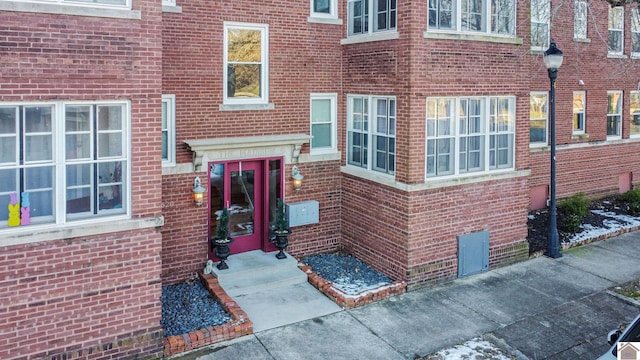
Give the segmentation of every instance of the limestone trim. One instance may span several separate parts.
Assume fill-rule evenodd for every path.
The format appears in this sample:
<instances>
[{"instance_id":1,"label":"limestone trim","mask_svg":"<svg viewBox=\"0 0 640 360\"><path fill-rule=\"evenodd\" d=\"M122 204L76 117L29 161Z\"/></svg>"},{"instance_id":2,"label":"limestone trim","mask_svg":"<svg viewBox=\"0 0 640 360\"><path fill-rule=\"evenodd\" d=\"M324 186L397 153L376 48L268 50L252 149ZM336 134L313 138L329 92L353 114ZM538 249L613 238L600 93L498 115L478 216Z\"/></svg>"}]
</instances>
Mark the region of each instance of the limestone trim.
<instances>
[{"instance_id":1,"label":"limestone trim","mask_svg":"<svg viewBox=\"0 0 640 360\"><path fill-rule=\"evenodd\" d=\"M285 163L297 163L299 159L301 149L304 144L310 142L312 136L305 134L285 134L283 135L273 135L246 137L220 138L209 139L187 140L185 142L189 147L193 153L193 166L195 172L202 171L202 165L212 161L216 161L281 156L285 156Z\"/></svg>"},{"instance_id":2,"label":"limestone trim","mask_svg":"<svg viewBox=\"0 0 640 360\"><path fill-rule=\"evenodd\" d=\"M0 239L0 246L9 246L64 239L90 236L118 232L160 227L164 225L164 218L163 216L138 219L118 218L113 217L105 218L100 221L94 219L86 222L70 224L60 227L52 224L39 226L38 225L20 226L6 231L2 230L2 235Z\"/></svg>"}]
</instances>

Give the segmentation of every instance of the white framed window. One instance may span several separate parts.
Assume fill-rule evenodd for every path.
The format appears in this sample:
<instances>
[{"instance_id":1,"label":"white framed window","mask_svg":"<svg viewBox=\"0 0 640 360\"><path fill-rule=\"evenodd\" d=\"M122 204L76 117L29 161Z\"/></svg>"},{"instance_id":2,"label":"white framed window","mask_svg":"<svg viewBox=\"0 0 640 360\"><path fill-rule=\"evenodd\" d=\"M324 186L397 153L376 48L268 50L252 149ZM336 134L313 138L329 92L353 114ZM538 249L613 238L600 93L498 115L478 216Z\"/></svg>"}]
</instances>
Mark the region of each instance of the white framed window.
<instances>
[{"instance_id":1,"label":"white framed window","mask_svg":"<svg viewBox=\"0 0 640 360\"><path fill-rule=\"evenodd\" d=\"M612 55L622 55L624 50L624 7L615 7L613 8L609 7L608 20L608 53Z\"/></svg>"},{"instance_id":2,"label":"white framed window","mask_svg":"<svg viewBox=\"0 0 640 360\"><path fill-rule=\"evenodd\" d=\"M550 28L550 0L531 0L531 50L545 51L549 46Z\"/></svg>"},{"instance_id":3,"label":"white framed window","mask_svg":"<svg viewBox=\"0 0 640 360\"><path fill-rule=\"evenodd\" d=\"M162 139L162 160L163 166L168 166L175 165L175 121L175 95L171 94L162 94L162 127L161 131Z\"/></svg>"},{"instance_id":4,"label":"white framed window","mask_svg":"<svg viewBox=\"0 0 640 360\"><path fill-rule=\"evenodd\" d=\"M515 36L516 14L516 6L514 0L428 0L428 30L480 33L486 33Z\"/></svg>"},{"instance_id":5,"label":"white framed window","mask_svg":"<svg viewBox=\"0 0 640 360\"><path fill-rule=\"evenodd\" d=\"M588 5L586 0L575 0L574 5L574 39L581 40L587 40L587 7Z\"/></svg>"},{"instance_id":6,"label":"white framed window","mask_svg":"<svg viewBox=\"0 0 640 360\"><path fill-rule=\"evenodd\" d=\"M268 24L257 24L224 22L224 85L224 104L268 104L268 81L269 77L268 60Z\"/></svg>"},{"instance_id":7,"label":"white framed window","mask_svg":"<svg viewBox=\"0 0 640 360\"><path fill-rule=\"evenodd\" d=\"M621 138L622 112L622 91L608 91L607 123L607 139L617 139Z\"/></svg>"},{"instance_id":8,"label":"white framed window","mask_svg":"<svg viewBox=\"0 0 640 360\"><path fill-rule=\"evenodd\" d=\"M113 102L95 102L4 103L0 103L0 193L0 229L9 227L8 206L11 202L11 195L15 194L22 207L28 204L29 210L28 214L20 212L21 220L32 224L44 224L48 223L63 224L79 219L127 214L128 209L129 129L130 115L130 103L121 101Z\"/></svg>"},{"instance_id":9,"label":"white framed window","mask_svg":"<svg viewBox=\"0 0 640 360\"><path fill-rule=\"evenodd\" d=\"M632 91L630 94L630 120L631 124L630 129L630 135L634 137L640 136L640 91Z\"/></svg>"},{"instance_id":10,"label":"white framed window","mask_svg":"<svg viewBox=\"0 0 640 360\"><path fill-rule=\"evenodd\" d=\"M586 91L575 91L573 94L573 125L572 130L573 134L584 134L586 126Z\"/></svg>"},{"instance_id":11,"label":"white framed window","mask_svg":"<svg viewBox=\"0 0 640 360\"><path fill-rule=\"evenodd\" d=\"M13 0L0 0L0 1L5 2L35 3L48 4L80 5L102 6L115 7L127 8L131 8L131 4L132 0L23 0L19 1Z\"/></svg>"},{"instance_id":12,"label":"white framed window","mask_svg":"<svg viewBox=\"0 0 640 360\"><path fill-rule=\"evenodd\" d=\"M310 96L310 122L312 138L309 151L313 154L322 153L332 153L337 151L337 93L312 93Z\"/></svg>"},{"instance_id":13,"label":"white framed window","mask_svg":"<svg viewBox=\"0 0 640 360\"><path fill-rule=\"evenodd\" d=\"M388 31L396 31L397 9L397 0L348 0L348 36L370 34L377 32Z\"/></svg>"},{"instance_id":14,"label":"white framed window","mask_svg":"<svg viewBox=\"0 0 640 360\"><path fill-rule=\"evenodd\" d=\"M631 9L631 44L632 48L630 53L638 58L640 55L640 11L638 7Z\"/></svg>"},{"instance_id":15,"label":"white framed window","mask_svg":"<svg viewBox=\"0 0 640 360\"><path fill-rule=\"evenodd\" d=\"M515 146L515 96L503 96L501 97L479 97L459 98L453 97L427 98L426 135L426 180L432 179L502 170L514 170Z\"/></svg>"},{"instance_id":16,"label":"white framed window","mask_svg":"<svg viewBox=\"0 0 640 360\"><path fill-rule=\"evenodd\" d=\"M310 16L312 17L327 18L336 19L338 18L337 9L337 0L310 0Z\"/></svg>"},{"instance_id":17,"label":"white framed window","mask_svg":"<svg viewBox=\"0 0 640 360\"><path fill-rule=\"evenodd\" d=\"M544 146L548 145L548 92L530 92L530 146Z\"/></svg>"},{"instance_id":18,"label":"white framed window","mask_svg":"<svg viewBox=\"0 0 640 360\"><path fill-rule=\"evenodd\" d=\"M363 95L348 95L347 124L347 164L390 175L395 175L396 141L396 97L371 96Z\"/></svg>"}]
</instances>

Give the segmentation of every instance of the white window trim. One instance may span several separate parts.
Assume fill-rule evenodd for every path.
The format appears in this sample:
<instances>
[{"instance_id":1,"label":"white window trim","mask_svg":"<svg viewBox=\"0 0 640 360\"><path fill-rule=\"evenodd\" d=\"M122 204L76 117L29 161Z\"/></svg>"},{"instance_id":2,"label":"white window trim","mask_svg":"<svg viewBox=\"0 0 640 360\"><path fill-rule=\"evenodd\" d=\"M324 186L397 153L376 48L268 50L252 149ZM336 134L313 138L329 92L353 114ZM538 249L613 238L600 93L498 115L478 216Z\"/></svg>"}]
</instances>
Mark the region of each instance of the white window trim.
<instances>
[{"instance_id":1,"label":"white window trim","mask_svg":"<svg viewBox=\"0 0 640 360\"><path fill-rule=\"evenodd\" d=\"M312 155L319 154L337 153L337 97L338 97L337 93L312 93L310 96L310 118L313 111L313 100L330 100L331 104L331 146L328 148L314 149L312 146L312 140L310 143L310 152ZM311 118L310 119L310 134L313 135L312 129L313 125Z\"/></svg>"},{"instance_id":2,"label":"white window trim","mask_svg":"<svg viewBox=\"0 0 640 360\"><path fill-rule=\"evenodd\" d=\"M354 37L363 37L370 36L381 33L397 33L398 23L398 8L399 2L396 2L395 15L396 13L395 22L396 26L394 28L381 30L375 30L375 19L376 17L374 12L375 6L375 0L363 0L368 2L369 6L368 25L368 32L362 33L350 34L351 19L350 16L350 6L351 0L347 0L347 38ZM360 0L353 0L358 1Z\"/></svg>"},{"instance_id":3,"label":"white window trim","mask_svg":"<svg viewBox=\"0 0 640 360\"><path fill-rule=\"evenodd\" d=\"M608 103L608 98L610 94L620 94L620 102L621 104L619 113L608 113L607 111L607 123L608 121L608 117L617 115L620 117L618 129L619 130L619 134L613 135L608 135L607 133L607 141L612 140L618 140L622 138L623 117L622 110L623 112L624 102L623 91L607 91L607 105Z\"/></svg>"},{"instance_id":4,"label":"white window trim","mask_svg":"<svg viewBox=\"0 0 640 360\"><path fill-rule=\"evenodd\" d=\"M323 20L337 20L338 18L337 0L327 0L330 2L329 7L329 14L323 13L319 13L314 11L314 4L315 0L310 0L310 12L309 19L317 19L319 23Z\"/></svg>"},{"instance_id":5,"label":"white window trim","mask_svg":"<svg viewBox=\"0 0 640 360\"><path fill-rule=\"evenodd\" d=\"M128 6L122 6L102 4L82 3L65 3L50 1L22 0L18 1L8 0L0 0L0 11L10 11L34 13L43 13L63 15L71 15L95 17L130 19L138 20L142 19L140 10L131 10L131 0L128 0Z\"/></svg>"},{"instance_id":6,"label":"white window trim","mask_svg":"<svg viewBox=\"0 0 640 360\"><path fill-rule=\"evenodd\" d=\"M550 28L551 4L551 0L537 0L540 1L546 1L547 11L547 17L546 22L542 22L546 19L539 19L536 17L535 23L541 24L547 24L547 30L546 43L541 46L534 46L532 42L531 47L531 51L545 51L548 49L550 40ZM533 4L533 0L532 0L531 5L531 24L534 24L534 20L533 11L534 13Z\"/></svg>"},{"instance_id":7,"label":"white window trim","mask_svg":"<svg viewBox=\"0 0 640 360\"><path fill-rule=\"evenodd\" d=\"M269 52L269 24L264 24L233 22L224 22L224 40L223 63L223 105L266 105L269 101L269 60L268 56ZM228 97L228 73L227 69L228 65L227 61L228 55L228 31L232 28L237 28L245 30L256 30L261 32L261 73L260 77L261 87L261 96L258 98L237 99Z\"/></svg>"},{"instance_id":8,"label":"white window trim","mask_svg":"<svg viewBox=\"0 0 640 360\"><path fill-rule=\"evenodd\" d=\"M588 9L588 4L586 0L575 0L574 3L574 41L589 41L588 34L588 15L587 17ZM585 29L584 37L580 36L577 36L576 29L576 23L580 20L584 22L584 31ZM583 13L584 17L579 19L578 16L579 13ZM580 12L578 11L580 7Z\"/></svg>"},{"instance_id":9,"label":"white window trim","mask_svg":"<svg viewBox=\"0 0 640 360\"><path fill-rule=\"evenodd\" d=\"M630 93L629 100L630 98L630 103L631 105L631 100L633 96L638 96L640 102L640 90L633 90L635 91L631 91ZM640 132L635 133L631 133L630 131L630 138L640 138ZM630 120L628 121L633 122L634 120L634 114L631 112L632 110L630 106L629 112L630 116Z\"/></svg>"},{"instance_id":10,"label":"white window trim","mask_svg":"<svg viewBox=\"0 0 640 360\"><path fill-rule=\"evenodd\" d=\"M346 133L346 167L350 168L359 169L366 172L375 174L379 177L390 179L394 179L397 166L397 100L395 96L377 95L349 94L347 96L347 110ZM396 146L394 166L394 174L390 174L378 171L374 169L374 141L373 139L376 134L375 114L378 112L374 112L375 106L374 104L376 99L392 100L396 102L396 130L393 136L396 140ZM367 139L369 146L367 150L367 156L368 162L366 168L355 165L349 164L350 147L349 132L351 128L352 120L351 114L353 113L352 104L352 98L368 98L368 129L366 133Z\"/></svg>"},{"instance_id":11,"label":"white window trim","mask_svg":"<svg viewBox=\"0 0 640 360\"><path fill-rule=\"evenodd\" d=\"M176 98L174 94L162 94L162 103L167 103L167 130L168 134L167 139L167 159L162 159L162 166L176 166L176 141L175 137L176 117L175 105L176 103Z\"/></svg>"},{"instance_id":12,"label":"white window trim","mask_svg":"<svg viewBox=\"0 0 640 360\"><path fill-rule=\"evenodd\" d=\"M613 8L609 7L608 17L609 15L615 9L620 9L621 15L621 20L622 28L620 29L613 29L613 31L617 31L621 32L622 36L622 42L620 51L612 51L608 49L608 36L612 29L608 27L607 40L607 45L608 55L611 56L615 57L620 56L624 56L624 7L617 7Z\"/></svg>"},{"instance_id":13,"label":"white window trim","mask_svg":"<svg viewBox=\"0 0 640 360\"><path fill-rule=\"evenodd\" d=\"M585 134L586 130L586 110L587 104L586 91L575 91L574 90L573 95L582 95L583 99L583 107L584 107L581 113L583 114L583 120L582 129L577 129L577 130L573 128L573 117L572 120L572 134L575 135L580 135ZM574 111L572 111L572 115L574 115L577 113Z\"/></svg>"},{"instance_id":14,"label":"white window trim","mask_svg":"<svg viewBox=\"0 0 640 360\"><path fill-rule=\"evenodd\" d=\"M441 34L444 36L456 35L461 36L461 40L470 40L496 42L501 42L512 43L507 39L512 39L517 37L517 0L513 0L513 34L505 34L491 31L491 24L493 15L489 6L483 10L483 16L485 16L485 31L481 32L471 31L463 31L461 17L462 7L461 0L454 0L456 5L455 13L456 17L455 21L456 25L456 29L449 29L431 28L428 26L429 22L428 15L429 17L428 4L427 7L427 30L423 33L423 37L428 38L438 38L436 34Z\"/></svg>"},{"instance_id":15,"label":"white window trim","mask_svg":"<svg viewBox=\"0 0 640 360\"><path fill-rule=\"evenodd\" d=\"M516 163L516 103L517 97L512 95L498 95L496 96L471 96L467 97L461 96L457 97L445 96L427 97L427 102L431 99L453 99L455 103L454 108L453 121L454 147L453 154L454 152L453 174L428 177L427 174L428 169L427 166L427 125L425 120L425 144L424 173L425 183L440 182L463 178L477 178L500 173L514 172ZM486 123L484 125L485 147L483 148L485 169L481 171L462 173L459 172L459 148L460 144L459 123L459 103L460 99L470 99L472 98L476 99L481 98L485 99L483 119ZM513 126L510 132L513 136L513 142L511 152L511 156L513 162L512 167L491 169L490 160L490 141L489 139L492 134L504 134L504 132L491 132L489 127L490 117L490 103L491 99L509 99L513 107L511 114L513 121Z\"/></svg>"},{"instance_id":16,"label":"white window trim","mask_svg":"<svg viewBox=\"0 0 640 360\"><path fill-rule=\"evenodd\" d=\"M52 118L53 122L52 131L52 161L55 174L53 192L55 199L53 206L53 221L44 223L35 222L30 225L16 227L23 230L28 229L39 228L54 229L69 225L98 223L115 219L123 219L130 218L131 210L131 156L130 152L131 144L131 103L127 100L117 100L101 101L59 101L37 102L8 102L0 104L4 106L52 106ZM59 119L65 120L65 110L67 106L82 105L111 105L109 104L124 105L122 130L124 143L121 156L111 157L111 160L121 160L126 162L126 176L122 181L124 190L123 201L125 203L124 212L119 212L112 215L94 216L78 218L73 215L69 216L66 211L66 195L65 191L66 177L65 166L69 163L65 159L66 154L64 150L65 138L65 122ZM0 228L0 234L6 232L16 232L14 227L4 228ZM4 224L6 220L0 222Z\"/></svg>"},{"instance_id":17,"label":"white window trim","mask_svg":"<svg viewBox=\"0 0 640 360\"><path fill-rule=\"evenodd\" d=\"M630 19L631 27L631 35L633 38L633 34L638 34L638 37L640 37L640 7L635 7L637 8L632 8L630 12L631 20ZM635 59L640 58L640 51L633 51L633 40L631 40L631 57ZM636 30L639 30L636 32L634 32L633 25L633 21L634 15L638 22Z\"/></svg>"},{"instance_id":18,"label":"white window trim","mask_svg":"<svg viewBox=\"0 0 640 360\"><path fill-rule=\"evenodd\" d=\"M545 95L546 100L547 104L547 109L545 121L545 142L538 142L532 143L530 140L529 143L530 148L545 147L549 145L549 91L531 91L530 94L530 100L532 95ZM529 115L529 126L531 122L531 117Z\"/></svg>"}]
</instances>

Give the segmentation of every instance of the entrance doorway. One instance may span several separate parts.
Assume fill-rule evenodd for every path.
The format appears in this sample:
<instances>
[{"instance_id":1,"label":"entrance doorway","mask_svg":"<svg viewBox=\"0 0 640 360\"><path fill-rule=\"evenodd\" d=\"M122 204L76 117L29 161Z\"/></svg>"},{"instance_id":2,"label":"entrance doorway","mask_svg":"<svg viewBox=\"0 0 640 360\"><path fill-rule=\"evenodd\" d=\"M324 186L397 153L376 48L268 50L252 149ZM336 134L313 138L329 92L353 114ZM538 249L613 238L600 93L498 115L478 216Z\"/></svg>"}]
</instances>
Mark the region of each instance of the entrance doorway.
<instances>
[{"instance_id":1,"label":"entrance doorway","mask_svg":"<svg viewBox=\"0 0 640 360\"><path fill-rule=\"evenodd\" d=\"M278 198L282 197L282 173L281 169L282 159L260 159L253 160L213 163L209 165L209 239L215 236L218 220L223 208L227 208L230 216L229 223L229 232L234 241L230 246L231 254L260 249L264 251L275 251L275 247L269 241L269 224L273 222L275 211L275 205ZM214 259L213 249L209 240L209 259Z\"/></svg>"}]
</instances>

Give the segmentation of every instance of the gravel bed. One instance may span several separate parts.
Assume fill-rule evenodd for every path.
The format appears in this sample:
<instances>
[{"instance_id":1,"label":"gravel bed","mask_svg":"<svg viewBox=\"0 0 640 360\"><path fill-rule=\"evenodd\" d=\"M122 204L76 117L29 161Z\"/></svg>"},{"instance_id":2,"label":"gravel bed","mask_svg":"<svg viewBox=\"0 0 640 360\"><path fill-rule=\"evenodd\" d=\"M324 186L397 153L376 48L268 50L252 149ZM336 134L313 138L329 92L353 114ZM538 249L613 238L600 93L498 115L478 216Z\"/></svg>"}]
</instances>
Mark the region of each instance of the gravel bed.
<instances>
[{"instance_id":1,"label":"gravel bed","mask_svg":"<svg viewBox=\"0 0 640 360\"><path fill-rule=\"evenodd\" d=\"M384 285L393 283L389 278L353 256L344 254L319 254L308 256L303 258L303 262L310 266L314 272L326 280L331 282L337 288L349 295L356 295L362 292Z\"/></svg>"},{"instance_id":2,"label":"gravel bed","mask_svg":"<svg viewBox=\"0 0 640 360\"><path fill-rule=\"evenodd\" d=\"M211 295L200 281L189 281L172 285L163 286L161 299L162 307L162 314L161 323L165 336L179 335L208 327L220 325L225 323L231 321L230 317Z\"/></svg>"}]
</instances>

